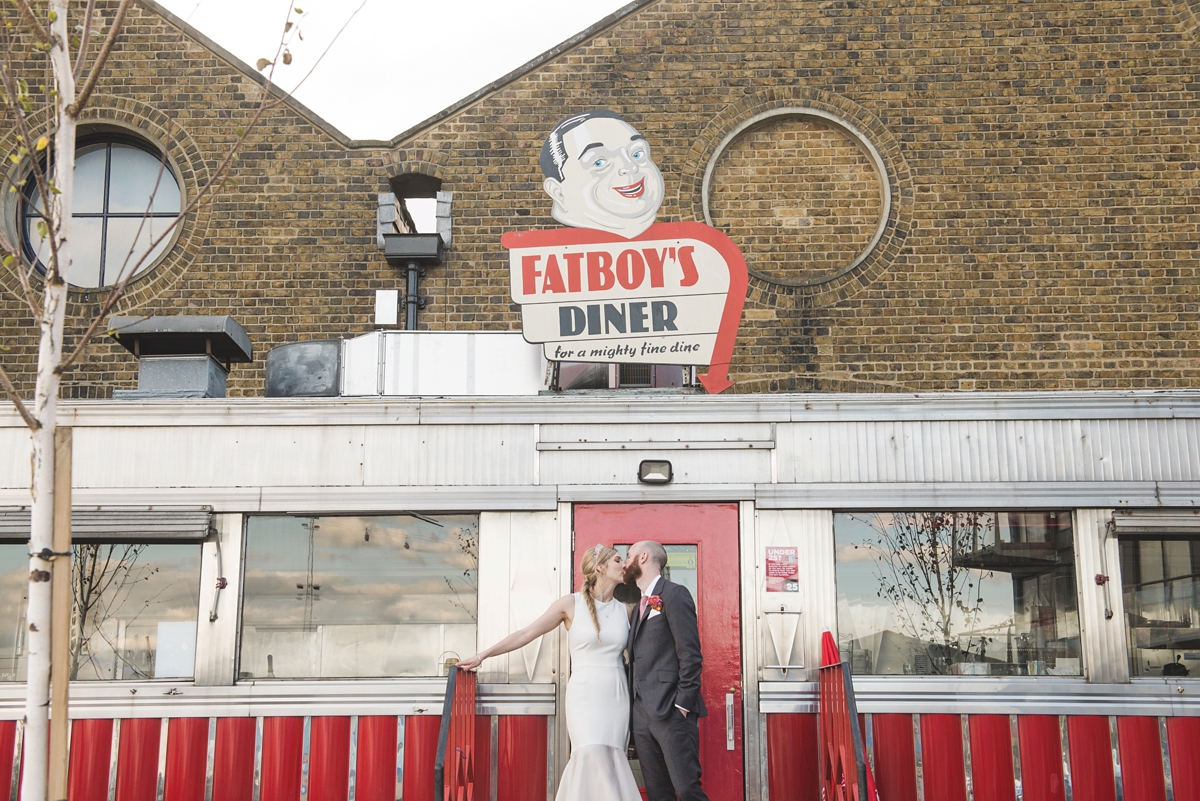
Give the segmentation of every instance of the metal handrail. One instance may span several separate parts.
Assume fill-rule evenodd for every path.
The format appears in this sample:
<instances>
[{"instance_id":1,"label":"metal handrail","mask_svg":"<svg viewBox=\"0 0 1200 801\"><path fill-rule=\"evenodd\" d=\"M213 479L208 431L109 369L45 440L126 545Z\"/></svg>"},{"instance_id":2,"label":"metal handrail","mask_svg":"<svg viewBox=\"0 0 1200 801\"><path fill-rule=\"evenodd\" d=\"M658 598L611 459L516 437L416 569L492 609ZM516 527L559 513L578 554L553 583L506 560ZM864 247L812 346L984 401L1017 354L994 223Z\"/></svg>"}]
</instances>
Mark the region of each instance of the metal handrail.
<instances>
[{"instance_id":1,"label":"metal handrail","mask_svg":"<svg viewBox=\"0 0 1200 801\"><path fill-rule=\"evenodd\" d=\"M820 769L823 798L851 801L878 801L874 779L866 759L865 749L854 694L849 664L841 660L839 651L831 633L827 630L822 637L822 666L819 671L819 707Z\"/></svg>"},{"instance_id":2,"label":"metal handrail","mask_svg":"<svg viewBox=\"0 0 1200 801\"><path fill-rule=\"evenodd\" d=\"M476 706L476 675L472 672L460 670L457 666L450 666L439 734L434 771L435 801L473 801L474 785L474 761L473 754ZM448 755L450 771L446 771Z\"/></svg>"}]
</instances>

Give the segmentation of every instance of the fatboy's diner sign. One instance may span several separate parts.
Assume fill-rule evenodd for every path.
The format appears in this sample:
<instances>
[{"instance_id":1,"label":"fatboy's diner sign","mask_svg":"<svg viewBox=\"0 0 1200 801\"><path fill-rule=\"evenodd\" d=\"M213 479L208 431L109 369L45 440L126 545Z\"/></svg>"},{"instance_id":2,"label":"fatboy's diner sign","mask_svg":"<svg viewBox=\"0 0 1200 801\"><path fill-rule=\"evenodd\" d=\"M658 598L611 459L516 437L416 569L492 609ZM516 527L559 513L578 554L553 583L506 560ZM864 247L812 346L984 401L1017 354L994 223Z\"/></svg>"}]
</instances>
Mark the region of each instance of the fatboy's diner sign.
<instances>
[{"instance_id":1,"label":"fatboy's diner sign","mask_svg":"<svg viewBox=\"0 0 1200 801\"><path fill-rule=\"evenodd\" d=\"M727 376L746 293L747 275L744 260L732 240L716 229L700 223L655 223L665 185L644 137L611 111L594 111L566 118L553 129L540 154L546 189L553 201L553 217L568 228L506 233L501 242L510 252L511 295L521 307L524 339L543 344L546 358L557 361L709 365L709 371L699 379L713 395L733 385Z\"/></svg>"}]
</instances>

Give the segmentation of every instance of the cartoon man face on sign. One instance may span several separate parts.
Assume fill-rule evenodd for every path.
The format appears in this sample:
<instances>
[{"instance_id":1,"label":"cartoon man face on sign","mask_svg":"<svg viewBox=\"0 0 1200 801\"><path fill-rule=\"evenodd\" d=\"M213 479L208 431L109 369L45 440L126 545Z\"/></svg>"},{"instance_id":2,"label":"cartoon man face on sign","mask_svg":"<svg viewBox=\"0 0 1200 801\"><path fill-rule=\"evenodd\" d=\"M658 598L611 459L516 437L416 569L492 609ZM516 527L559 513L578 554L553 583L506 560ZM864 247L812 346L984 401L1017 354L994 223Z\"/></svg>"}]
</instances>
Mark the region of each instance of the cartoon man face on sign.
<instances>
[{"instance_id":1,"label":"cartoon man face on sign","mask_svg":"<svg viewBox=\"0 0 1200 801\"><path fill-rule=\"evenodd\" d=\"M661 173L652 160L649 146L644 137L612 111L596 110L567 117L554 127L541 151L540 164L545 175L544 189L553 201L552 217L564 225L612 232L626 238L634 238L654 224L664 196L664 183Z\"/></svg>"}]
</instances>

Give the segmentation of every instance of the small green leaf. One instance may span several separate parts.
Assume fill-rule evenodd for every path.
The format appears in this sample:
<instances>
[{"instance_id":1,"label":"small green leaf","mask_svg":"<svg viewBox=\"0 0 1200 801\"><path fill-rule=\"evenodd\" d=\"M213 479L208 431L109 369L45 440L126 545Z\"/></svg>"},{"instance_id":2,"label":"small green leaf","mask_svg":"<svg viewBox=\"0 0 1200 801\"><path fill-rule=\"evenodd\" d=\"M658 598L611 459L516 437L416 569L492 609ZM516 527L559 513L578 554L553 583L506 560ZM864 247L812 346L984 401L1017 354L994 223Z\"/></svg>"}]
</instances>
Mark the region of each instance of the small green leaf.
<instances>
[{"instance_id":1,"label":"small green leaf","mask_svg":"<svg viewBox=\"0 0 1200 801\"><path fill-rule=\"evenodd\" d=\"M239 137L243 136L245 132L244 128L240 126L235 127L235 134Z\"/></svg>"},{"instance_id":2,"label":"small green leaf","mask_svg":"<svg viewBox=\"0 0 1200 801\"><path fill-rule=\"evenodd\" d=\"M20 156L14 153L15 154L10 154L9 159L13 164L19 164L21 160Z\"/></svg>"},{"instance_id":3,"label":"small green leaf","mask_svg":"<svg viewBox=\"0 0 1200 801\"><path fill-rule=\"evenodd\" d=\"M51 10L48 15L48 20L52 23L56 22L58 18L57 12Z\"/></svg>"},{"instance_id":4,"label":"small green leaf","mask_svg":"<svg viewBox=\"0 0 1200 801\"><path fill-rule=\"evenodd\" d=\"M293 21L288 21L285 25L284 33L285 31L285 33L290 31L294 25Z\"/></svg>"},{"instance_id":5,"label":"small green leaf","mask_svg":"<svg viewBox=\"0 0 1200 801\"><path fill-rule=\"evenodd\" d=\"M47 136L41 136L37 141L35 146L37 151L40 152L46 149L49 144L49 140Z\"/></svg>"},{"instance_id":6,"label":"small green leaf","mask_svg":"<svg viewBox=\"0 0 1200 801\"><path fill-rule=\"evenodd\" d=\"M256 68L261 71L272 64L273 62L265 58L259 58L256 63Z\"/></svg>"},{"instance_id":7,"label":"small green leaf","mask_svg":"<svg viewBox=\"0 0 1200 801\"><path fill-rule=\"evenodd\" d=\"M290 65L292 62L292 56L289 50L285 50L282 56L282 60L284 65Z\"/></svg>"},{"instance_id":8,"label":"small green leaf","mask_svg":"<svg viewBox=\"0 0 1200 801\"><path fill-rule=\"evenodd\" d=\"M302 8L296 7L294 9L295 13L299 15L303 15L305 13Z\"/></svg>"}]
</instances>

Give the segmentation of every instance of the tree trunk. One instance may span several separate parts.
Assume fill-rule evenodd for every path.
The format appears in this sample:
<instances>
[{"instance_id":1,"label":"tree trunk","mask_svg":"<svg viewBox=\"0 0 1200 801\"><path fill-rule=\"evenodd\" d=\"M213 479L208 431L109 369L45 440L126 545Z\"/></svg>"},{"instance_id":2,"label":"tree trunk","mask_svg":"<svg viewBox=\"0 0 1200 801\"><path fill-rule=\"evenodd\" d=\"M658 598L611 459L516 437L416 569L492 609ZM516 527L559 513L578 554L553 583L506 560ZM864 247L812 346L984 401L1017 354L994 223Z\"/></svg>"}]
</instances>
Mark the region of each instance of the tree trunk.
<instances>
[{"instance_id":1,"label":"tree trunk","mask_svg":"<svg viewBox=\"0 0 1200 801\"><path fill-rule=\"evenodd\" d=\"M52 551L55 460L55 437L60 376L57 369L63 358L63 332L68 288L63 276L70 276L70 237L76 133L75 120L68 111L76 96L69 51L68 0L54 0L50 3L52 44L50 58L55 78L57 115L51 178L59 192L44 199L51 212L50 236L54 240L44 294L33 414L41 427L32 433L32 471L31 552L27 615L27 679L23 767L24 773L21 790L22 801L45 801L47 793L51 635L51 603L50 562L37 555L44 550Z\"/></svg>"}]
</instances>

